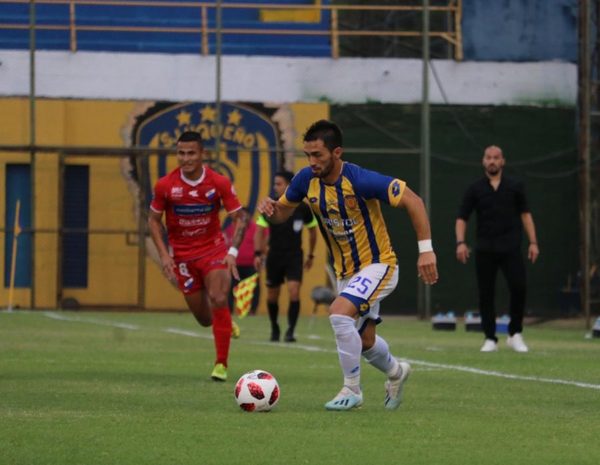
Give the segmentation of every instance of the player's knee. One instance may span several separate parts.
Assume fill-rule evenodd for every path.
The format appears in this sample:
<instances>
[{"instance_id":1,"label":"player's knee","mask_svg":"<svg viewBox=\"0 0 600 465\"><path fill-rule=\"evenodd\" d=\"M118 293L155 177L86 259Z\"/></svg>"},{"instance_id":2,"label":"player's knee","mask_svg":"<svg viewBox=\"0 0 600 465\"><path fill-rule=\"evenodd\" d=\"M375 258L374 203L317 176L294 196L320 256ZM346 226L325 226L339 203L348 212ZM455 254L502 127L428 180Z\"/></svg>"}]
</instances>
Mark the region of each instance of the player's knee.
<instances>
[{"instance_id":1,"label":"player's knee","mask_svg":"<svg viewBox=\"0 0 600 465\"><path fill-rule=\"evenodd\" d=\"M300 283L296 281L295 281L288 283L288 292L290 299L290 300L294 301L299 300L300 292Z\"/></svg>"},{"instance_id":2,"label":"player's knee","mask_svg":"<svg viewBox=\"0 0 600 465\"><path fill-rule=\"evenodd\" d=\"M278 287L269 287L267 290L267 300L272 303L274 303L278 301L279 296L280 292L280 288Z\"/></svg>"},{"instance_id":3,"label":"player's knee","mask_svg":"<svg viewBox=\"0 0 600 465\"><path fill-rule=\"evenodd\" d=\"M343 315L353 317L357 314L357 310L350 301L342 297L337 297L331 304L329 307L329 311L330 315Z\"/></svg>"},{"instance_id":4,"label":"player's knee","mask_svg":"<svg viewBox=\"0 0 600 465\"><path fill-rule=\"evenodd\" d=\"M226 293L216 293L209 295L210 299L213 308L219 308L228 307L228 297Z\"/></svg>"}]
</instances>

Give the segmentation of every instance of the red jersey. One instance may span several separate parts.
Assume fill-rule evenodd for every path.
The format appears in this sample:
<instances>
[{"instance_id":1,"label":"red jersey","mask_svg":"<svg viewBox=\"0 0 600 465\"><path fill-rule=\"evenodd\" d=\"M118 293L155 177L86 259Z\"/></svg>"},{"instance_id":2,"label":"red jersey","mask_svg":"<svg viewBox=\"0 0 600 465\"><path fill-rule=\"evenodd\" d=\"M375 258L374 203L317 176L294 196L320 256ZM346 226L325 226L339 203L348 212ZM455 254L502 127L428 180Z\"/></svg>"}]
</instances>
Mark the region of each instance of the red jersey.
<instances>
[{"instance_id":1,"label":"red jersey","mask_svg":"<svg viewBox=\"0 0 600 465\"><path fill-rule=\"evenodd\" d=\"M228 178L204 166L203 174L198 180L194 181L184 178L179 167L158 180L154 189L154 196L150 206L152 210L158 213L166 212L166 223L169 244L172 249L172 255L176 261L186 261L196 259L208 254L213 254L221 249L225 251L227 247L221 228L219 217L219 211L222 204L228 213L238 210L241 206L231 182Z\"/></svg>"}]
</instances>

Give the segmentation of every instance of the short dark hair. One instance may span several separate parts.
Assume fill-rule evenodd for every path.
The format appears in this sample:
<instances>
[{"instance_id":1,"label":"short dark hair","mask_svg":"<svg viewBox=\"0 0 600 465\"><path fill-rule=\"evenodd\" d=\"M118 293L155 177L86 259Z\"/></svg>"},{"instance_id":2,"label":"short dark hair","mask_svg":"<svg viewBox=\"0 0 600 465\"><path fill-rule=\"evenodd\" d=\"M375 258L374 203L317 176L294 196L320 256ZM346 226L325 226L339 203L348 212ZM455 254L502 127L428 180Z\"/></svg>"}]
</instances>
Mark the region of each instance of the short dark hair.
<instances>
[{"instance_id":1,"label":"short dark hair","mask_svg":"<svg viewBox=\"0 0 600 465\"><path fill-rule=\"evenodd\" d=\"M309 142L317 140L322 140L326 148L331 151L338 147L342 147L343 143L343 137L341 129L334 122L322 119L312 124L307 130L303 139L304 142Z\"/></svg>"},{"instance_id":2,"label":"short dark hair","mask_svg":"<svg viewBox=\"0 0 600 465\"><path fill-rule=\"evenodd\" d=\"M203 141L200 133L199 133L195 131L184 131L179 137L177 141L177 143L182 142L197 142L200 148L203 148Z\"/></svg>"},{"instance_id":3,"label":"short dark hair","mask_svg":"<svg viewBox=\"0 0 600 465\"><path fill-rule=\"evenodd\" d=\"M289 184L294 176L294 175L292 172L284 170L282 170L275 173L274 177L280 177L286 180L288 184Z\"/></svg>"}]
</instances>

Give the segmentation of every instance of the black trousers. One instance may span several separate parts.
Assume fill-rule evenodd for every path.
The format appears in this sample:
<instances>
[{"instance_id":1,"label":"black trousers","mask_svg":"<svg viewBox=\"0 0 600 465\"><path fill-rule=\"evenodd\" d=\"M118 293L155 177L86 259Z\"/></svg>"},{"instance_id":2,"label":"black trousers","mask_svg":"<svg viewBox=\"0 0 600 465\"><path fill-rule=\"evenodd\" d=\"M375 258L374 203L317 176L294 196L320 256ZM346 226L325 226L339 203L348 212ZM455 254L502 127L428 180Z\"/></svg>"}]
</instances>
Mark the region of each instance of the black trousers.
<instances>
[{"instance_id":1,"label":"black trousers","mask_svg":"<svg viewBox=\"0 0 600 465\"><path fill-rule=\"evenodd\" d=\"M511 336L522 331L526 293L526 274L524 261L520 249L515 249L505 253L476 251L476 268L479 296L479 309L481 314L482 328L486 338L497 341L496 334L496 322L495 299L496 278L498 270L501 270L507 282L510 294L510 320L508 331Z\"/></svg>"}]
</instances>

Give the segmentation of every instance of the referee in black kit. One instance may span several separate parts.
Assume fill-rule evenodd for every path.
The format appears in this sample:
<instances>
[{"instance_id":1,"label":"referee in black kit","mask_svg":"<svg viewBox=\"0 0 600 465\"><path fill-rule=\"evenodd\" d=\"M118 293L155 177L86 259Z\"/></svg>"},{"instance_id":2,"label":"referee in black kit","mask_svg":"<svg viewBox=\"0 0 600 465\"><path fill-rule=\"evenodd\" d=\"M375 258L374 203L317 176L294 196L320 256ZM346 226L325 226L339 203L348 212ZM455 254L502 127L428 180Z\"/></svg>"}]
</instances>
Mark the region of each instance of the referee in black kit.
<instances>
[{"instance_id":1,"label":"referee in black kit","mask_svg":"<svg viewBox=\"0 0 600 465\"><path fill-rule=\"evenodd\" d=\"M307 271L312 267L316 242L316 231L317 221L308 205L301 202L289 219L282 224L270 224L261 214L256 222L255 245L255 266L258 271L263 263L263 252L266 248L264 243L265 237L264 228L269 228L268 250L266 261L267 306L271 325L271 341L276 342L280 340L280 328L278 322L280 289L282 284L287 281L289 304L287 317L288 325L284 338L284 342L296 342L294 333L300 310L300 289L304 267ZM293 177L293 173L286 171L281 171L274 174L273 189L277 199L283 194ZM302 230L306 226L309 232L309 250L306 260L304 260L302 246Z\"/></svg>"},{"instance_id":2,"label":"referee in black kit","mask_svg":"<svg viewBox=\"0 0 600 465\"><path fill-rule=\"evenodd\" d=\"M463 264L467 262L470 252L465 241L467 222L473 210L477 212L477 238L475 259L479 297L479 307L485 339L481 352L493 352L498 350L496 333L495 294L495 282L498 269L502 271L507 282L510 294L510 320L508 331L507 346L518 352L527 352L528 348L522 337L523 322L526 294L526 275L525 266L521 251L522 232L524 228L529 241L528 258L534 264L539 254L534 222L528 206L523 183L512 177L503 174L505 160L501 149L495 145L485 148L483 159L484 177L469 186L465 193L455 225L456 241L456 258Z\"/></svg>"}]
</instances>

